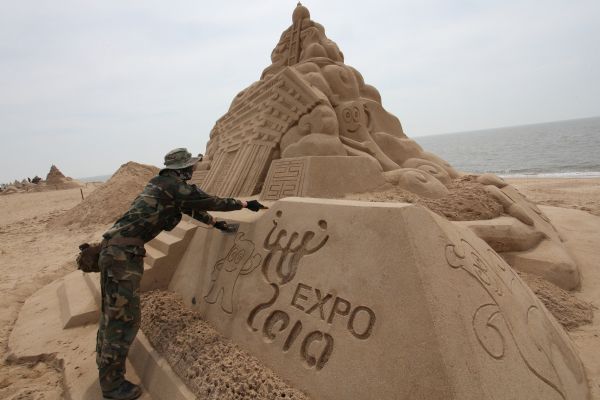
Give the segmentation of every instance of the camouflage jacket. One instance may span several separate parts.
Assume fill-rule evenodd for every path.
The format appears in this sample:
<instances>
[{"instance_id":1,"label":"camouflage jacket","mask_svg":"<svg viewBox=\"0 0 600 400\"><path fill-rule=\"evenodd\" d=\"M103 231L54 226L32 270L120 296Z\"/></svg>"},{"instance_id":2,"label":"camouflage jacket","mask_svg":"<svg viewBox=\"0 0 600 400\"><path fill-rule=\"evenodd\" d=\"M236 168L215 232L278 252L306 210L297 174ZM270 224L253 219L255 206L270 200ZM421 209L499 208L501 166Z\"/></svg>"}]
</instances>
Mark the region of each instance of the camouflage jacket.
<instances>
[{"instance_id":1,"label":"camouflage jacket","mask_svg":"<svg viewBox=\"0 0 600 400\"><path fill-rule=\"evenodd\" d=\"M221 198L207 194L194 185L190 185L180 178L174 170L162 170L159 174L151 179L144 189L135 199L128 210L102 237L109 239L119 237L132 237L141 238L144 242L148 242L158 235L161 231L173 229L180 222L183 212L204 223L208 223L212 217L205 211L231 211L241 209L242 205L241 201L231 198Z\"/></svg>"}]
</instances>

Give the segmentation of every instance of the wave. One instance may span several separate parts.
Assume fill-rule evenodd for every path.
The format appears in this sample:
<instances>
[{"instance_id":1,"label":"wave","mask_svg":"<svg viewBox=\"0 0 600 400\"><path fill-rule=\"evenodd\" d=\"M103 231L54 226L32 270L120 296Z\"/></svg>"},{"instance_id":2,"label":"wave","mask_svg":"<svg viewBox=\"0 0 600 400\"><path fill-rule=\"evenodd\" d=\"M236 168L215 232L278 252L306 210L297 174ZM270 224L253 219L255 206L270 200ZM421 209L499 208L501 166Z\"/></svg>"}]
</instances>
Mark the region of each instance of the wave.
<instances>
[{"instance_id":1,"label":"wave","mask_svg":"<svg viewBox=\"0 0 600 400\"><path fill-rule=\"evenodd\" d=\"M535 172L527 173L495 173L499 176L503 178L576 178L580 179L595 178L600 178L600 171L575 171L573 172L549 172L533 173Z\"/></svg>"}]
</instances>

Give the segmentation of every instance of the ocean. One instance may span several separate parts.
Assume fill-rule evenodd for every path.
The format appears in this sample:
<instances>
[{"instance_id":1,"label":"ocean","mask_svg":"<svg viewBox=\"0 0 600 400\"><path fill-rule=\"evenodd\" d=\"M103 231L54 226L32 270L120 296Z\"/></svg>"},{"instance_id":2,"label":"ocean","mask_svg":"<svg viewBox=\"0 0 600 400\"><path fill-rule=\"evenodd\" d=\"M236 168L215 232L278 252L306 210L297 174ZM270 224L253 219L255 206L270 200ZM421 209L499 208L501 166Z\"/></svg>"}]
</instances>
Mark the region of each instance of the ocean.
<instances>
[{"instance_id":1,"label":"ocean","mask_svg":"<svg viewBox=\"0 0 600 400\"><path fill-rule=\"evenodd\" d=\"M474 131L417 137L411 137L426 150L443 158L460 171L478 173L491 172L503 177L600 177L600 117L590 118ZM111 175L77 178L82 181L98 181L103 182L109 179Z\"/></svg>"},{"instance_id":2,"label":"ocean","mask_svg":"<svg viewBox=\"0 0 600 400\"><path fill-rule=\"evenodd\" d=\"M79 178L75 178L78 180L84 182L105 182L112 176L110 175L100 175L98 176L87 177Z\"/></svg>"},{"instance_id":3,"label":"ocean","mask_svg":"<svg viewBox=\"0 0 600 400\"><path fill-rule=\"evenodd\" d=\"M426 150L443 158L460 171L479 173L489 172L506 177L600 177L600 117L581 119L474 131L417 137L411 137Z\"/></svg>"}]
</instances>

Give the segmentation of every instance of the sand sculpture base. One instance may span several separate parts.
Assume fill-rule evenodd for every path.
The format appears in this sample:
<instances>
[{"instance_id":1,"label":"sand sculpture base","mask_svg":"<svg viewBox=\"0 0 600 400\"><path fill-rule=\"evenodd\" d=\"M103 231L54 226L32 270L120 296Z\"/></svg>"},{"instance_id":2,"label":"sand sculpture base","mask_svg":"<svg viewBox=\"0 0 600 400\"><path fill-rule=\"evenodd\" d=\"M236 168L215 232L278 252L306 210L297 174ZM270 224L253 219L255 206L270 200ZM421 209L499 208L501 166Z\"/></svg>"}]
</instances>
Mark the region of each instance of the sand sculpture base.
<instances>
[{"instance_id":1,"label":"sand sculpture base","mask_svg":"<svg viewBox=\"0 0 600 400\"><path fill-rule=\"evenodd\" d=\"M263 217L242 224L237 235L224 236L211 231L198 230L174 275L169 288L181 294L190 307L196 309L223 334L253 353L284 378L314 398L323 399L402 398L421 399L511 399L526 391L535 399L585 399L588 391L582 366L562 329L509 266L487 245L467 229L461 229L425 210L414 206L332 200L288 198L277 202Z\"/></svg>"},{"instance_id":2,"label":"sand sculpture base","mask_svg":"<svg viewBox=\"0 0 600 400\"><path fill-rule=\"evenodd\" d=\"M69 309L68 305L87 304L99 301L100 296L96 285L89 285L89 279L78 270L42 288L28 299L23 306L9 340L10 358L34 361L57 357L61 362L63 370L65 398L72 399L99 400L103 398L99 387L94 347L98 320L90 318L90 310L83 307ZM127 369L129 378L144 385L146 392L139 400L192 400L196 397L189 391L163 358L154 351L141 331L132 345ZM65 325L65 319L68 315L69 324ZM93 280L97 280L97 275L91 275ZM97 308L94 313L100 313Z\"/></svg>"},{"instance_id":3,"label":"sand sculpture base","mask_svg":"<svg viewBox=\"0 0 600 400\"><path fill-rule=\"evenodd\" d=\"M289 198L274 202L269 210L254 214L245 210L220 215L241 223L239 233L227 235L213 229L195 229L184 255L177 254L177 267L170 281L159 284L181 294L189 307L197 310L221 333L254 355L287 381L314 399L514 399L527 392L529 399L589 399L589 391L583 367L564 331L515 273L489 246L467 228L462 228L422 208L410 205L302 198ZM16 356L59 350L77 330L87 329L86 340L93 342L94 324L62 330L64 318L37 319L31 314L18 320L8 345ZM145 360L137 371L143 381L155 373L164 374L160 359L142 339L132 350L132 360ZM57 297L61 285L56 283L39 291L24 307L22 314L45 313L44 295ZM177 383L171 393L181 389L181 382ZM151 398L162 398L157 390ZM93 358L93 349L84 355ZM61 310L57 303L50 309ZM71 379L77 374L70 368Z\"/></svg>"}]
</instances>

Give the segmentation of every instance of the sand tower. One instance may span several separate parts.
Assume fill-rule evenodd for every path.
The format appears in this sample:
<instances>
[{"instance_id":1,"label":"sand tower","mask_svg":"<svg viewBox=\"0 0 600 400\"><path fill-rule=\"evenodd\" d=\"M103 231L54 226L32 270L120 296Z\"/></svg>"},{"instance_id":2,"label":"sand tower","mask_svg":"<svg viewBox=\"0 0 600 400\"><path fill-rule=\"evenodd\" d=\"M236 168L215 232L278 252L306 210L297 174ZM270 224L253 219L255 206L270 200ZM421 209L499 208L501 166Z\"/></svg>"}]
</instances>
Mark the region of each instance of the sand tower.
<instances>
[{"instance_id":1,"label":"sand tower","mask_svg":"<svg viewBox=\"0 0 600 400\"><path fill-rule=\"evenodd\" d=\"M428 196L439 197L447 193L443 184L459 174L443 160L422 150L418 144L407 138L398 119L383 108L380 95L373 86L366 84L361 74L355 69L345 64L343 56L337 45L326 36L323 26L311 20L308 9L298 4L292 16L292 24L282 35L271 55L272 64L263 71L261 78L236 96L226 114L217 121L211 133L202 170L197 172L194 180L210 192L230 196L248 196L260 194L263 199L273 200L290 195L334 197L347 193L373 189L389 181Z\"/></svg>"},{"instance_id":2,"label":"sand tower","mask_svg":"<svg viewBox=\"0 0 600 400\"><path fill-rule=\"evenodd\" d=\"M46 182L49 184L60 184L64 182L67 179L63 173L54 165L52 165L49 172L48 173L46 178Z\"/></svg>"},{"instance_id":3,"label":"sand tower","mask_svg":"<svg viewBox=\"0 0 600 400\"><path fill-rule=\"evenodd\" d=\"M49 189L64 189L77 188L83 185L81 183L69 177L67 177L54 165L52 165L48 173L45 181L42 181L43 185L39 187L40 189L44 188Z\"/></svg>"},{"instance_id":4,"label":"sand tower","mask_svg":"<svg viewBox=\"0 0 600 400\"><path fill-rule=\"evenodd\" d=\"M208 192L223 196L259 196L264 200L276 200L288 196L339 198L349 193L364 192L386 187L396 187L413 193L423 198L445 200L454 179L466 175L457 171L440 157L426 151L406 136L399 120L384 109L378 90L366 83L359 71L345 64L343 55L337 45L326 36L324 27L311 19L307 8L299 4L293 12L291 26L283 32L271 55L272 64L264 69L260 79L238 94L234 99L227 113L217 121L211 133L203 163L192 180ZM556 231L536 205L498 178L490 175L471 176L474 182L483 187L488 196L499 204L507 218L481 222L477 220L464 222L519 270L539 275L567 290L578 288L580 281L577 266L565 250Z\"/></svg>"}]
</instances>

